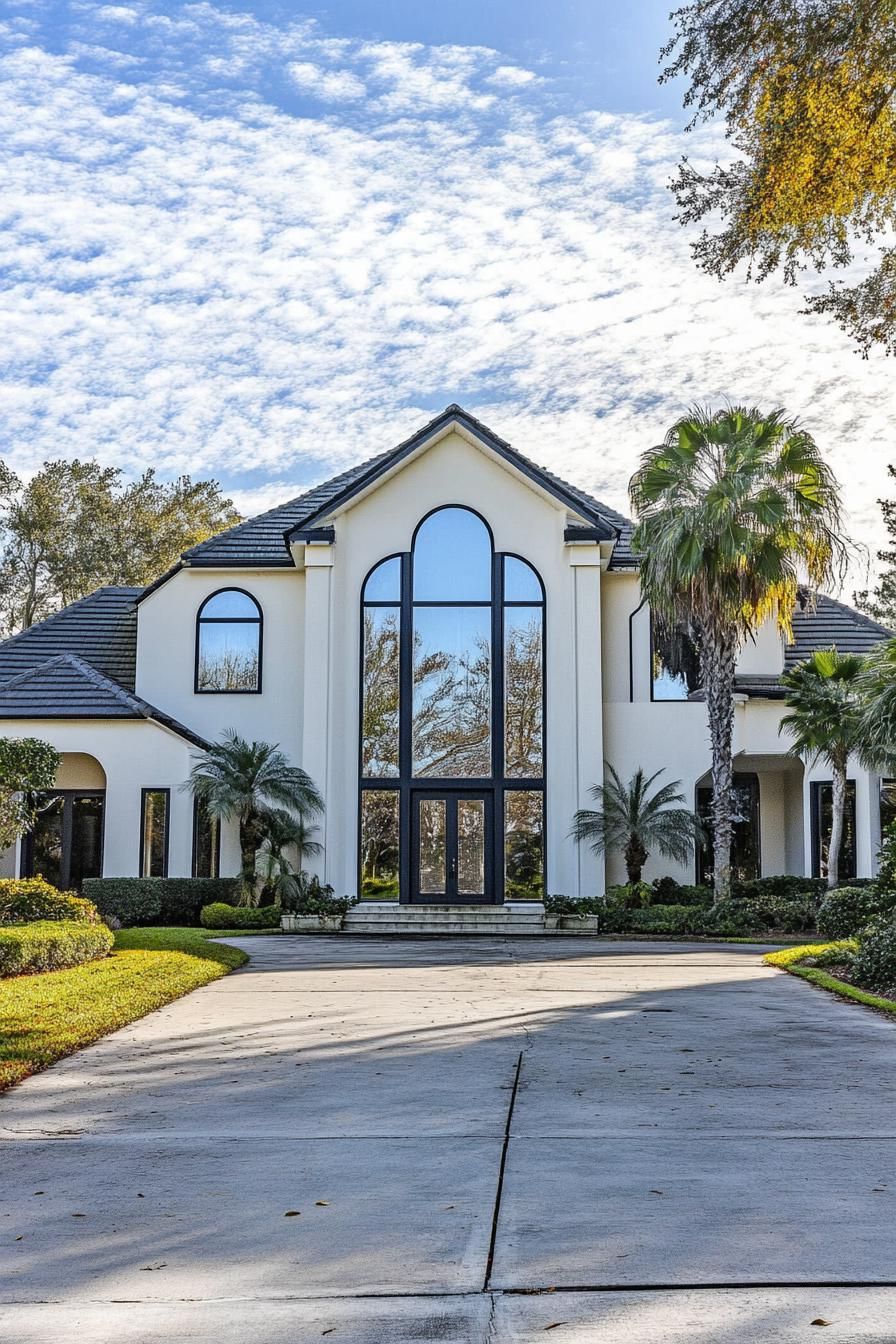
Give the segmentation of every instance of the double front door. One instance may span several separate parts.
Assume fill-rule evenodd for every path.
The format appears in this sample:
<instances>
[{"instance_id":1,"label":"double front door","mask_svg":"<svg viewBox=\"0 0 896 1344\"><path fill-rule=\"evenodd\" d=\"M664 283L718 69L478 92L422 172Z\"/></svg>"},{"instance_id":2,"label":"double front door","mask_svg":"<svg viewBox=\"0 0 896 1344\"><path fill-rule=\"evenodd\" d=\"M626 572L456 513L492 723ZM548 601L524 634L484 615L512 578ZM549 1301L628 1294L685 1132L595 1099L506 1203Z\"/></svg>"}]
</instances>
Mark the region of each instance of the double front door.
<instances>
[{"instance_id":1,"label":"double front door","mask_svg":"<svg viewBox=\"0 0 896 1344\"><path fill-rule=\"evenodd\" d=\"M494 901L492 796L488 793L464 790L440 792L415 790L412 795L412 877L411 896L413 901L424 903L486 903Z\"/></svg>"}]
</instances>

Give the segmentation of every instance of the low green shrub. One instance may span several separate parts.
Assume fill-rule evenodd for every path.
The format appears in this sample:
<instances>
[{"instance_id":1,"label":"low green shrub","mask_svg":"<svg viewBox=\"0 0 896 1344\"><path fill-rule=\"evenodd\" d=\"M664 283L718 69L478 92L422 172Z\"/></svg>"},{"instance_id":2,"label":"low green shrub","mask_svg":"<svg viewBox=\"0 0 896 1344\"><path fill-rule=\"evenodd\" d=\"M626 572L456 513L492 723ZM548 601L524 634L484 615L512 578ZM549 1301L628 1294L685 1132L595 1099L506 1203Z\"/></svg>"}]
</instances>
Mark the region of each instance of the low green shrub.
<instances>
[{"instance_id":1,"label":"low green shrub","mask_svg":"<svg viewBox=\"0 0 896 1344\"><path fill-rule=\"evenodd\" d=\"M655 880L652 884L652 894L651 904L667 905L709 906L712 902L714 896L710 886L699 884L682 884L668 876Z\"/></svg>"},{"instance_id":2,"label":"low green shrub","mask_svg":"<svg viewBox=\"0 0 896 1344\"><path fill-rule=\"evenodd\" d=\"M606 906L617 908L633 909L645 907L651 904L653 893L652 887L645 882L627 884L621 884L609 887L606 893Z\"/></svg>"},{"instance_id":3,"label":"low green shrub","mask_svg":"<svg viewBox=\"0 0 896 1344\"><path fill-rule=\"evenodd\" d=\"M66 921L54 919L0 928L0 978L69 968L104 957L112 950L114 935L100 922L92 923L83 919Z\"/></svg>"},{"instance_id":4,"label":"low green shrub","mask_svg":"<svg viewBox=\"0 0 896 1344\"><path fill-rule=\"evenodd\" d=\"M732 900L764 900L771 898L804 902L808 900L820 901L824 899L827 889L825 880L820 878L810 878L791 875L776 875L743 881L732 882Z\"/></svg>"},{"instance_id":5,"label":"low green shrub","mask_svg":"<svg viewBox=\"0 0 896 1344\"><path fill-rule=\"evenodd\" d=\"M322 884L317 876L303 871L296 875L295 880L281 898L281 908L286 913L291 913L301 916L343 916L358 902L358 898L346 896L336 898L332 885Z\"/></svg>"},{"instance_id":6,"label":"low green shrub","mask_svg":"<svg viewBox=\"0 0 896 1344\"><path fill-rule=\"evenodd\" d=\"M788 947L764 955L764 963L784 969L804 964L815 966L839 964L850 961L859 946L855 940L848 939L828 942Z\"/></svg>"},{"instance_id":7,"label":"low green shrub","mask_svg":"<svg viewBox=\"0 0 896 1344\"><path fill-rule=\"evenodd\" d=\"M71 892L62 892L41 878L22 879L0 879L0 925L28 923L38 921L74 921L92 923L100 923L100 913L92 902Z\"/></svg>"},{"instance_id":8,"label":"low green shrub","mask_svg":"<svg viewBox=\"0 0 896 1344\"><path fill-rule=\"evenodd\" d=\"M859 948L852 962L852 978L860 987L883 994L891 998L896 997L896 919L879 917L859 938Z\"/></svg>"},{"instance_id":9,"label":"low green shrub","mask_svg":"<svg viewBox=\"0 0 896 1344\"><path fill-rule=\"evenodd\" d=\"M875 887L870 885L859 888L851 886L841 887L831 892L822 903L818 913L818 929L820 934L826 938L836 939L849 937L862 931L875 917L896 905L896 893L878 891Z\"/></svg>"},{"instance_id":10,"label":"low green shrub","mask_svg":"<svg viewBox=\"0 0 896 1344\"><path fill-rule=\"evenodd\" d=\"M275 928L280 926L281 911L279 907L273 905L256 907L236 906L221 902L214 902L202 908L200 916L202 927L216 929L234 929Z\"/></svg>"},{"instance_id":11,"label":"low green shrub","mask_svg":"<svg viewBox=\"0 0 896 1344\"><path fill-rule=\"evenodd\" d=\"M185 877L147 878L88 878L84 883L84 892L96 905L102 915L116 917L123 926L156 925L179 927L199 926L202 907L217 902L233 902L238 898L239 880L234 878L189 878Z\"/></svg>"},{"instance_id":12,"label":"low green shrub","mask_svg":"<svg viewBox=\"0 0 896 1344\"><path fill-rule=\"evenodd\" d=\"M608 908L601 924L601 932L676 935L699 933L703 914L701 910L683 905L654 905L633 909L616 906Z\"/></svg>"},{"instance_id":13,"label":"low green shrub","mask_svg":"<svg viewBox=\"0 0 896 1344\"><path fill-rule=\"evenodd\" d=\"M576 898L557 894L545 896L544 901L545 914L563 916L581 916L602 913L606 908L606 902L601 898L589 897Z\"/></svg>"},{"instance_id":14,"label":"low green shrub","mask_svg":"<svg viewBox=\"0 0 896 1344\"><path fill-rule=\"evenodd\" d=\"M770 896L748 899L736 899L720 902L704 912L703 930L706 934L732 937L747 936L757 933L775 932L789 934L814 930L816 922L816 909L812 898L792 900Z\"/></svg>"}]
</instances>

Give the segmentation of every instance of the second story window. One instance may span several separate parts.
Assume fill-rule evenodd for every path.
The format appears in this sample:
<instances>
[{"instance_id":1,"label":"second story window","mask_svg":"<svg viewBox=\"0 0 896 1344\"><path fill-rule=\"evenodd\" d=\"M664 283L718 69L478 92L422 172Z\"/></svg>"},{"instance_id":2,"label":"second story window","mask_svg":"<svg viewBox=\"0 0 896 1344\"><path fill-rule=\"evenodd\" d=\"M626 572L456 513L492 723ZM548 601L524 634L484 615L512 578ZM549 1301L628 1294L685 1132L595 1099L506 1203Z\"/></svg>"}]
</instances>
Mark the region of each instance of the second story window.
<instances>
[{"instance_id":1,"label":"second story window","mask_svg":"<svg viewBox=\"0 0 896 1344\"><path fill-rule=\"evenodd\" d=\"M699 653L693 633L686 623L669 624L653 616L651 626L652 700L657 701L686 700L700 688L700 674Z\"/></svg>"},{"instance_id":2,"label":"second story window","mask_svg":"<svg viewBox=\"0 0 896 1344\"><path fill-rule=\"evenodd\" d=\"M257 693L261 691L262 616L260 608L254 598L242 590L232 588L221 590L207 598L199 610L197 621L195 689L197 693Z\"/></svg>"}]
</instances>

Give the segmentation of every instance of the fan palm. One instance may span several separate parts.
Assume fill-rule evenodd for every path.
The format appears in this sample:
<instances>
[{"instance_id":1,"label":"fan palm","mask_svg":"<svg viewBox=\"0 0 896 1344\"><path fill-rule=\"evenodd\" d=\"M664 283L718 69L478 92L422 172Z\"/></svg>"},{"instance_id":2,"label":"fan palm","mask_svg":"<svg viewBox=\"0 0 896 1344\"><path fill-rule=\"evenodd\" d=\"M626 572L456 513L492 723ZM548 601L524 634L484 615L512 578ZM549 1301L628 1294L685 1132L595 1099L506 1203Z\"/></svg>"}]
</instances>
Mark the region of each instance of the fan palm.
<instances>
[{"instance_id":1,"label":"fan palm","mask_svg":"<svg viewBox=\"0 0 896 1344\"><path fill-rule=\"evenodd\" d=\"M791 753L808 762L823 760L832 772L832 822L827 865L827 884L829 888L837 887L845 810L848 760L853 753L864 754L865 738L861 716L860 681L864 660L857 655L841 654L832 649L814 651L809 658L784 673L782 680L787 690L786 701L790 712L782 718L778 731L787 733L792 737Z\"/></svg>"},{"instance_id":2,"label":"fan palm","mask_svg":"<svg viewBox=\"0 0 896 1344\"><path fill-rule=\"evenodd\" d=\"M262 884L263 904L269 899L278 904L283 904L283 896L291 897L297 889L299 876L303 871L305 856L323 853L323 846L314 837L320 829L304 818L277 808L267 814L266 834L258 862ZM285 851L292 846L297 852L298 865L294 868Z\"/></svg>"},{"instance_id":3,"label":"fan palm","mask_svg":"<svg viewBox=\"0 0 896 1344\"><path fill-rule=\"evenodd\" d=\"M608 783L593 785L589 793L598 806L595 810L581 809L575 814L572 833L577 842L589 844L596 854L617 850L623 852L628 880L632 884L640 882L643 868L651 851L658 850L663 856L680 863L687 862L697 841L702 837L702 824L698 816L686 807L680 780L668 783L651 792L652 787L663 773L662 769L647 778L640 767L628 782L624 783L612 766L607 765Z\"/></svg>"},{"instance_id":4,"label":"fan palm","mask_svg":"<svg viewBox=\"0 0 896 1344\"><path fill-rule=\"evenodd\" d=\"M226 820L236 817L239 823L242 899L251 904L255 898L257 854L271 827L273 814L279 810L305 817L322 813L324 805L320 793L306 772L290 763L277 745L257 741L249 742L232 730L227 730L220 741L209 746L195 761L186 786L202 801L210 815Z\"/></svg>"},{"instance_id":5,"label":"fan palm","mask_svg":"<svg viewBox=\"0 0 896 1344\"><path fill-rule=\"evenodd\" d=\"M712 752L714 879L716 900L729 895L732 827L732 742L735 666L740 647L767 618L773 618L788 637L800 580L818 589L842 571L846 552L839 535L840 510L837 484L811 436L778 409L766 415L755 409L730 407L717 411L697 409L671 427L662 445L647 450L630 484L630 496L638 520L633 545L641 554L641 586L656 615L668 622L690 621L696 630Z\"/></svg>"},{"instance_id":6,"label":"fan palm","mask_svg":"<svg viewBox=\"0 0 896 1344\"><path fill-rule=\"evenodd\" d=\"M863 741L863 762L876 766L885 764L890 768L896 749L896 638L879 643L865 658L859 685L862 704L860 721Z\"/></svg>"}]
</instances>

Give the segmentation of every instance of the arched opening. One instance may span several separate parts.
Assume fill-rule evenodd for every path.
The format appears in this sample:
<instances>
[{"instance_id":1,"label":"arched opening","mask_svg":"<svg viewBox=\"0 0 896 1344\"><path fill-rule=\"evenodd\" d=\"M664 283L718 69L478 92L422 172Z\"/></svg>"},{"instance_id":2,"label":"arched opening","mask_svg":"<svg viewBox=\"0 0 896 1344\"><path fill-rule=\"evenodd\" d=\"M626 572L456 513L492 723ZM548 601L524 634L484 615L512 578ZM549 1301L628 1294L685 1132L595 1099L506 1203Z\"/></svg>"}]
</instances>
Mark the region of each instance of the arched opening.
<instances>
[{"instance_id":1,"label":"arched opening","mask_svg":"<svg viewBox=\"0 0 896 1344\"><path fill-rule=\"evenodd\" d=\"M80 889L85 878L102 876L106 775L101 763L92 755L85 753L63 753L57 773L55 789L37 795L38 816L34 830L22 840L20 869L22 876L39 876L61 889Z\"/></svg>"},{"instance_id":2,"label":"arched opening","mask_svg":"<svg viewBox=\"0 0 896 1344\"><path fill-rule=\"evenodd\" d=\"M360 748L360 893L367 898L438 903L496 903L506 898L541 899L544 889L544 588L536 571L520 556L496 553L488 523L471 509L449 505L426 516L415 531L411 552L383 559L368 575L362 589L361 736Z\"/></svg>"}]
</instances>

